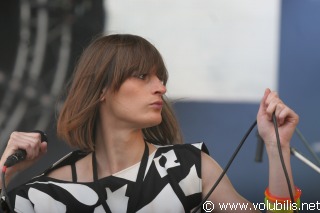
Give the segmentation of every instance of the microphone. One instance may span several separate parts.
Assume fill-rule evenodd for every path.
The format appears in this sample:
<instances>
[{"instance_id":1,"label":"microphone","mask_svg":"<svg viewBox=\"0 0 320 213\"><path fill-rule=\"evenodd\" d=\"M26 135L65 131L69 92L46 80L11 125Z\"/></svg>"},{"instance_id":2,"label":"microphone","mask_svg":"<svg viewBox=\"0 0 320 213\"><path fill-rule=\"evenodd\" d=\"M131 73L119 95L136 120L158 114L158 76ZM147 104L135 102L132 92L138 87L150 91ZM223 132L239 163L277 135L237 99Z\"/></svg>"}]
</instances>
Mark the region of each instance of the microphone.
<instances>
[{"instance_id":1,"label":"microphone","mask_svg":"<svg viewBox=\"0 0 320 213\"><path fill-rule=\"evenodd\" d=\"M19 149L15 152L15 153L9 156L4 164L5 168L6 166L7 168L12 166L19 162L24 160L25 159L27 154L25 150ZM46 134L42 131L38 130L34 130L30 132L40 133L41 135L41 142L45 141L48 142Z\"/></svg>"},{"instance_id":2,"label":"microphone","mask_svg":"<svg viewBox=\"0 0 320 213\"><path fill-rule=\"evenodd\" d=\"M255 161L258 162L262 162L263 152L264 146L264 142L260 135L259 134L258 130L256 133L257 139L257 145L256 152Z\"/></svg>"}]
</instances>

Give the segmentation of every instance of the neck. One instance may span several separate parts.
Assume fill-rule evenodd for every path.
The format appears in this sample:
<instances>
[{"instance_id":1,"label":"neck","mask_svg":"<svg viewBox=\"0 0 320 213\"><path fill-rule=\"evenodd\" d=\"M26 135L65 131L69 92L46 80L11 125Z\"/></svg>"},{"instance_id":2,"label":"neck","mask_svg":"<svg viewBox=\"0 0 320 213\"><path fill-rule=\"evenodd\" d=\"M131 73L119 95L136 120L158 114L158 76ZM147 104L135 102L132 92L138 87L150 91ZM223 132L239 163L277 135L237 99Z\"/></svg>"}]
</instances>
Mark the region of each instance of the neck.
<instances>
[{"instance_id":1,"label":"neck","mask_svg":"<svg viewBox=\"0 0 320 213\"><path fill-rule=\"evenodd\" d=\"M120 171L141 161L142 156L145 148L145 142L144 142L142 130L124 130L115 132L101 131L97 131L96 145L95 150L96 154L98 174L99 178L108 176Z\"/></svg>"}]
</instances>

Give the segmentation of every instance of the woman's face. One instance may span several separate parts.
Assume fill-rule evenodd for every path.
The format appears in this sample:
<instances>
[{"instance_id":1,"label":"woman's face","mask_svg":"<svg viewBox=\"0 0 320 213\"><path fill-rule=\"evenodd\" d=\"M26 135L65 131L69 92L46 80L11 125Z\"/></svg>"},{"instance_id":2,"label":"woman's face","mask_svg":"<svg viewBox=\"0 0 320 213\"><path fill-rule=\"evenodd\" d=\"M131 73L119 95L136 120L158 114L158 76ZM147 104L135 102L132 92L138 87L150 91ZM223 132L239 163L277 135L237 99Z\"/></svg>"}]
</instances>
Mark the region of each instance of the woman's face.
<instances>
[{"instance_id":1,"label":"woman's face","mask_svg":"<svg viewBox=\"0 0 320 213\"><path fill-rule=\"evenodd\" d=\"M138 76L130 77L124 81L120 88L117 92L113 93L108 90L104 93L100 110L100 114L107 120L109 125L116 125L117 127L138 128L145 128L157 125L161 123L162 119L161 113L163 105L162 97L166 92L166 88L162 81L156 76L155 72L150 72Z\"/></svg>"}]
</instances>

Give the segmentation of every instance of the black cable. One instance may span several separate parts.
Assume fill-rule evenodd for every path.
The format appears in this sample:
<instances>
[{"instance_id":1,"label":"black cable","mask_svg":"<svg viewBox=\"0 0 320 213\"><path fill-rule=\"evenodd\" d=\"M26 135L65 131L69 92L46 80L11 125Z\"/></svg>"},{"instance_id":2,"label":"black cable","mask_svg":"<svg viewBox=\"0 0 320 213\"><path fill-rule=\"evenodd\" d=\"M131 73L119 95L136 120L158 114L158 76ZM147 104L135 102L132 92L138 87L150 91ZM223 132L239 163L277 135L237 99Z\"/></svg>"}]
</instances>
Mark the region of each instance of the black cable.
<instances>
[{"instance_id":1,"label":"black cable","mask_svg":"<svg viewBox=\"0 0 320 213\"><path fill-rule=\"evenodd\" d=\"M5 182L5 174L8 168L25 159L27 154L25 150L19 149L13 154L8 157L4 164L2 168L1 179L2 177L2 188L0 198L1 208L2 208L4 212L14 212L10 202L9 198L7 194L7 190ZM48 142L47 136L46 133L40 130L34 130L30 132L39 133L41 136L41 142L45 141Z\"/></svg>"},{"instance_id":2,"label":"black cable","mask_svg":"<svg viewBox=\"0 0 320 213\"><path fill-rule=\"evenodd\" d=\"M290 194L291 203L293 204L295 202L292 190L291 184L287 171L284 161L282 153L282 150L280 140L278 129L277 120L275 114L276 113L273 113L272 118L275 130L276 135L277 143L279 154L280 159L283 170L285 175L286 181L288 185L289 194ZM298 210L296 209L295 208L294 212L298 213Z\"/></svg>"},{"instance_id":3,"label":"black cable","mask_svg":"<svg viewBox=\"0 0 320 213\"><path fill-rule=\"evenodd\" d=\"M0 197L1 201L0 200L1 204L1 207L4 212L8 212L9 213L14 212L11 206L8 195L7 194L6 186L5 181L5 175L7 167L5 166L3 166L1 175L2 181L2 188Z\"/></svg>"},{"instance_id":4,"label":"black cable","mask_svg":"<svg viewBox=\"0 0 320 213\"><path fill-rule=\"evenodd\" d=\"M218 185L228 170L236 156L240 150L242 146L253 129L256 125L257 123L256 119L253 124L250 127L242 139L240 143L231 157L226 166L215 183L207 194L203 199L199 205L194 209L192 213L193 213L197 212L212 193ZM292 190L291 184L283 158L281 145L280 140L277 123L275 114L274 112L272 117L275 130L278 148L280 159L286 179L288 186L290 196L291 200L291 203L294 203L294 198ZM1 195L0 199L6 203L11 213L13 211L9 201L8 203L8 198L6 190L5 181L5 174L6 168L2 168L2 188ZM299 213L297 209L293 211L297 213Z\"/></svg>"},{"instance_id":5,"label":"black cable","mask_svg":"<svg viewBox=\"0 0 320 213\"><path fill-rule=\"evenodd\" d=\"M200 204L192 211L192 213L196 213L207 200L208 198L212 193L218 185L228 170L234 159L238 153L248 136L256 125L258 121L255 121L251 126L242 139L240 143L228 162L227 166L224 169L215 183L207 194L202 200ZM275 113L273 113L272 117L276 135L278 149L281 163L286 179L288 186L291 202L292 203L294 203L294 199L290 181L285 164L284 162L280 140L277 123ZM297 213L299 213L297 209L293 211Z\"/></svg>"},{"instance_id":6,"label":"black cable","mask_svg":"<svg viewBox=\"0 0 320 213\"><path fill-rule=\"evenodd\" d=\"M207 194L203 199L201 203L194 209L192 213L194 213L198 211L201 207L203 204L208 198L215 189L220 182L227 171L232 163L234 159L240 150L245 141L255 126L256 126L257 122L256 120L251 126L242 139L240 143L235 151L227 164L227 165L224 169L215 183Z\"/></svg>"}]
</instances>

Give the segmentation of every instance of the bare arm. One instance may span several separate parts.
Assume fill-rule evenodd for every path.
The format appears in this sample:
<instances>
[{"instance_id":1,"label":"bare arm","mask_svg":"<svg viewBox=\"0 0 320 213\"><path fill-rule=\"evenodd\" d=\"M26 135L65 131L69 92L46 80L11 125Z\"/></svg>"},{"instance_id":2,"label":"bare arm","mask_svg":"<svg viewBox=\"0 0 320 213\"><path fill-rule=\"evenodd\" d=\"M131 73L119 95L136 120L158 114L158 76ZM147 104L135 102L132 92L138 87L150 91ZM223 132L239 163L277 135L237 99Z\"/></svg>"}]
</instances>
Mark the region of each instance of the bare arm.
<instances>
[{"instance_id":1,"label":"bare arm","mask_svg":"<svg viewBox=\"0 0 320 213\"><path fill-rule=\"evenodd\" d=\"M298 115L281 101L276 93L266 90L263 100L261 102L260 107L257 118L258 123L259 133L265 142L266 147L269 161L269 188L271 193L277 196L282 197L289 197L288 187L286 181L280 161L279 154L275 132L274 127L272 120L272 114L275 113L277 120L282 152L284 160L288 173L292 187L294 187L294 184L291 170L290 157L290 141L293 134L298 123L299 119Z\"/></svg>"},{"instance_id":2,"label":"bare arm","mask_svg":"<svg viewBox=\"0 0 320 213\"><path fill-rule=\"evenodd\" d=\"M299 120L298 115L281 101L276 93L267 89L261 102L257 117L259 133L265 142L269 161L269 190L271 194L277 197L289 198L290 197L287 183L280 160L275 131L272 119L273 112L275 114L278 123L282 152L285 164L294 194L294 185L290 161L290 141ZM219 208L219 203L227 203L247 205L247 209L242 212L259 212L259 209L255 209L252 203L251 203L237 193L226 175L208 199L209 201L213 202L215 207L214 212L241 212L241 209L233 210L229 208L228 211ZM202 160L203 196L205 196L217 180L222 171L221 167L209 156L203 153L202 156Z\"/></svg>"},{"instance_id":3,"label":"bare arm","mask_svg":"<svg viewBox=\"0 0 320 213\"><path fill-rule=\"evenodd\" d=\"M248 201L239 194L234 188L228 177L225 175L221 181L211 195L209 196L208 201L211 201L215 205L214 212L260 212L259 210L255 210L255 207ZM203 198L215 183L218 178L222 172L222 169L216 161L203 152L201 157L202 163L202 180ZM226 209L220 207L219 203L224 204L229 203L233 205L238 205L246 206L246 209L240 209L240 206L236 210L230 206Z\"/></svg>"},{"instance_id":4,"label":"bare arm","mask_svg":"<svg viewBox=\"0 0 320 213\"><path fill-rule=\"evenodd\" d=\"M288 175L293 193L295 196L295 188L292 173L290 161L290 143L292 136L299 121L299 117L294 111L284 104L282 100L278 97L277 93L271 91L267 89L261 102L259 110L257 117L258 127L259 133L264 140L268 156L269 164L269 190L271 194L277 197L286 198L290 198L287 181L281 164L275 131L274 125L272 120L272 116L274 112L277 121L278 129L281 145L280 145L282 152L284 162Z\"/></svg>"}]
</instances>

